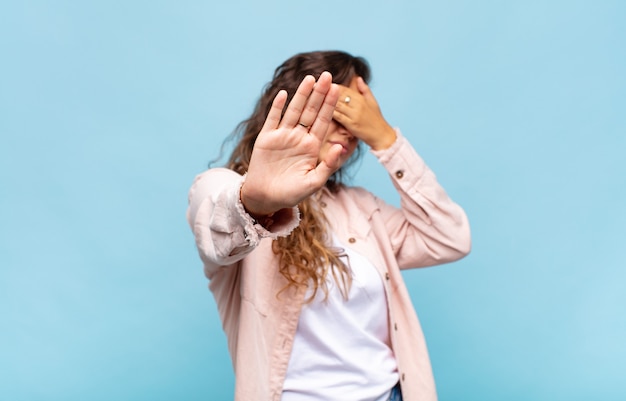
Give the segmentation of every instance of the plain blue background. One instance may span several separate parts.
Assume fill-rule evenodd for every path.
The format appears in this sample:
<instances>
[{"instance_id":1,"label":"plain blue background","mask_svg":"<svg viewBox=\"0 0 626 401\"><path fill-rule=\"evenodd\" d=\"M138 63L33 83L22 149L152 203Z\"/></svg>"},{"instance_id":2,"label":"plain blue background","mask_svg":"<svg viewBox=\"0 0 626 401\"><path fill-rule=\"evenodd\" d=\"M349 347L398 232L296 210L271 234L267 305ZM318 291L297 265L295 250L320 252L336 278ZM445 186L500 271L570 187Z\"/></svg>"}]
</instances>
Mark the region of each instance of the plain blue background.
<instances>
[{"instance_id":1,"label":"plain blue background","mask_svg":"<svg viewBox=\"0 0 626 401\"><path fill-rule=\"evenodd\" d=\"M249 112L275 67L295 52L339 48L368 58L374 73L372 88L388 121L401 128L429 164L453 198L467 210L473 228L473 252L467 259L451 265L407 272L405 277L426 333L441 400L623 400L626 396L626 259L624 251L626 216L626 54L625 1L336 1L301 2L95 1L3 1L0 10L0 394L2 400L232 400L233 375L216 309L185 221L186 193L193 178L216 156L223 139ZM384 170L368 154L355 181L393 203L398 201Z\"/></svg>"}]
</instances>

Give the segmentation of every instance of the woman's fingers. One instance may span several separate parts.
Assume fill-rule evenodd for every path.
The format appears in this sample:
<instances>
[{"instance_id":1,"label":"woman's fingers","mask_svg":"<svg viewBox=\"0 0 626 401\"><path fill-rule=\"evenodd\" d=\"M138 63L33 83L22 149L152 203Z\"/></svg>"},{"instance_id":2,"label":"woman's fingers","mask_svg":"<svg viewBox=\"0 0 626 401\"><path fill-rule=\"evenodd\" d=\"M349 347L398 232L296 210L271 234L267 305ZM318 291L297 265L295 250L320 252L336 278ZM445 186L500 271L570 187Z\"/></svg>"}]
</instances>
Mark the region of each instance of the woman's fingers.
<instances>
[{"instance_id":1,"label":"woman's fingers","mask_svg":"<svg viewBox=\"0 0 626 401\"><path fill-rule=\"evenodd\" d=\"M339 113L344 115L350 119L355 120L360 113L365 109L379 109L376 100L369 87L361 77L356 77L349 87L347 86L340 86L339 100L336 107L336 114Z\"/></svg>"},{"instance_id":2,"label":"woman's fingers","mask_svg":"<svg viewBox=\"0 0 626 401\"><path fill-rule=\"evenodd\" d=\"M332 81L332 77L330 73L324 71L316 83L312 76L305 77L299 86L293 98L288 106L280 126L287 128L292 128L299 124L308 129L314 124L320 109L324 103L327 94L330 89Z\"/></svg>"},{"instance_id":3,"label":"woman's fingers","mask_svg":"<svg viewBox=\"0 0 626 401\"><path fill-rule=\"evenodd\" d=\"M335 108L338 100L339 92L339 88L337 84L332 84L326 95L310 130L310 133L316 136L322 142L328 130L328 128L333 118Z\"/></svg>"},{"instance_id":4,"label":"woman's fingers","mask_svg":"<svg viewBox=\"0 0 626 401\"><path fill-rule=\"evenodd\" d=\"M325 103L325 100L332 85L332 78L331 74L327 72L323 72L315 84L312 92L308 99L300 117L298 123L310 128L316 121L319 114L320 110Z\"/></svg>"},{"instance_id":5,"label":"woman's fingers","mask_svg":"<svg viewBox=\"0 0 626 401\"><path fill-rule=\"evenodd\" d=\"M352 121L348 116L344 114L337 110L336 109L333 113L333 119L338 123L345 127L346 129L350 130L350 125Z\"/></svg>"},{"instance_id":6,"label":"woman's fingers","mask_svg":"<svg viewBox=\"0 0 626 401\"><path fill-rule=\"evenodd\" d=\"M369 87L361 77L357 77L350 87L342 86L340 91L339 100L333 114L333 119L343 126L354 136L363 141L373 149L375 150L387 148L395 141L396 135L395 131L386 121L383 116L376 100Z\"/></svg>"},{"instance_id":7,"label":"woman's fingers","mask_svg":"<svg viewBox=\"0 0 626 401\"><path fill-rule=\"evenodd\" d=\"M280 127L292 128L297 125L308 98L312 90L315 83L315 80L313 76L308 75L302 80L289 104L280 124Z\"/></svg>"},{"instance_id":8,"label":"woman's fingers","mask_svg":"<svg viewBox=\"0 0 626 401\"><path fill-rule=\"evenodd\" d=\"M277 128L279 124L281 119L282 111L285 105L287 97L287 92L284 90L280 90L274 99L272 105L262 128L261 132L272 130Z\"/></svg>"},{"instance_id":9,"label":"woman's fingers","mask_svg":"<svg viewBox=\"0 0 626 401\"><path fill-rule=\"evenodd\" d=\"M345 126L353 121L359 108L359 104L362 100L362 95L348 87L343 86L339 86L338 100L333 114L333 119Z\"/></svg>"}]
</instances>

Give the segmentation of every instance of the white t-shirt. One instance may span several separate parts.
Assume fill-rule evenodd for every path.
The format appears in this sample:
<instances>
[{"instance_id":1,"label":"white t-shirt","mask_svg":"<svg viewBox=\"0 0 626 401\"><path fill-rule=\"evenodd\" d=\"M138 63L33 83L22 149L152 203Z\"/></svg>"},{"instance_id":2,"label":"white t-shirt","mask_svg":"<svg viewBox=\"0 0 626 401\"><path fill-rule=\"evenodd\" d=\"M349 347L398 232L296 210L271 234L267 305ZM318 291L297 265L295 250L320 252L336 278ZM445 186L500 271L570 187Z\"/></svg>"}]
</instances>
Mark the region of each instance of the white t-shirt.
<instances>
[{"instance_id":1,"label":"white t-shirt","mask_svg":"<svg viewBox=\"0 0 626 401\"><path fill-rule=\"evenodd\" d=\"M352 271L353 279L348 299L344 299L332 276L328 277L329 292L328 299L324 302L324 292L319 290L313 302L303 305L283 388L282 401L327 401L338 400L383 401L387 399L391 389L398 381L397 363L390 346L388 308L382 279L376 268L363 256L346 247L333 237L334 247L343 248L348 257L342 258Z\"/></svg>"}]
</instances>

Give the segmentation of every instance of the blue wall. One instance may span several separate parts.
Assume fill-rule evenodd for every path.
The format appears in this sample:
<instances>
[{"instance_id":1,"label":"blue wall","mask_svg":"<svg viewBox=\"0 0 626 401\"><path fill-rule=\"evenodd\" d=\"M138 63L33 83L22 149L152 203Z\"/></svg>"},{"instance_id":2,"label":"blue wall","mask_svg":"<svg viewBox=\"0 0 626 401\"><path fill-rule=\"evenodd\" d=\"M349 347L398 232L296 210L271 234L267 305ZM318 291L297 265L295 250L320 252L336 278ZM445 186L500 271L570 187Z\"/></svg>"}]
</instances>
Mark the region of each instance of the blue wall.
<instances>
[{"instance_id":1,"label":"blue wall","mask_svg":"<svg viewBox=\"0 0 626 401\"><path fill-rule=\"evenodd\" d=\"M441 400L623 400L626 395L626 290L626 211L626 50L626 3L619 1L398 1L323 1L317 3L157 1L15 1L0 7L0 398L10 400L232 400L233 375L219 321L185 218L186 193L192 179L217 154L223 138L248 114L275 66L298 51L339 48L368 57L374 72L372 87L387 119L403 130L452 195L468 211L473 229L473 253L454 265L408 272L404 275L425 328ZM355 180L391 202L398 202L382 168L368 155Z\"/></svg>"}]
</instances>

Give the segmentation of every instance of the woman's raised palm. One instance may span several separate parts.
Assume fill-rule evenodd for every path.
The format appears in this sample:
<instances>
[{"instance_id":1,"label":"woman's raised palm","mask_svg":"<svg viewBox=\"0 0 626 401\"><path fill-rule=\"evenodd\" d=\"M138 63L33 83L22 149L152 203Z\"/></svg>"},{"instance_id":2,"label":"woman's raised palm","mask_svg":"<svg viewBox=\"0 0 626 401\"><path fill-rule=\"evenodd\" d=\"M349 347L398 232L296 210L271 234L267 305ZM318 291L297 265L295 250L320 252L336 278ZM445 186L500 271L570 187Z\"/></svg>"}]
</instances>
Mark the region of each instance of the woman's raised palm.
<instances>
[{"instance_id":1,"label":"woman's raised palm","mask_svg":"<svg viewBox=\"0 0 626 401\"><path fill-rule=\"evenodd\" d=\"M341 145L334 145L326 155L324 160L319 160L319 152L332 118L339 92L337 85L333 84L331 74L324 71L317 81L311 76L304 77L281 120L281 115L288 95L283 89L278 93L273 102L263 127L256 140L251 157L245 182L241 190L241 199L247 210L255 215L267 215L284 208L292 207L322 187L328 179L340 166L339 157L342 149Z\"/></svg>"}]
</instances>

